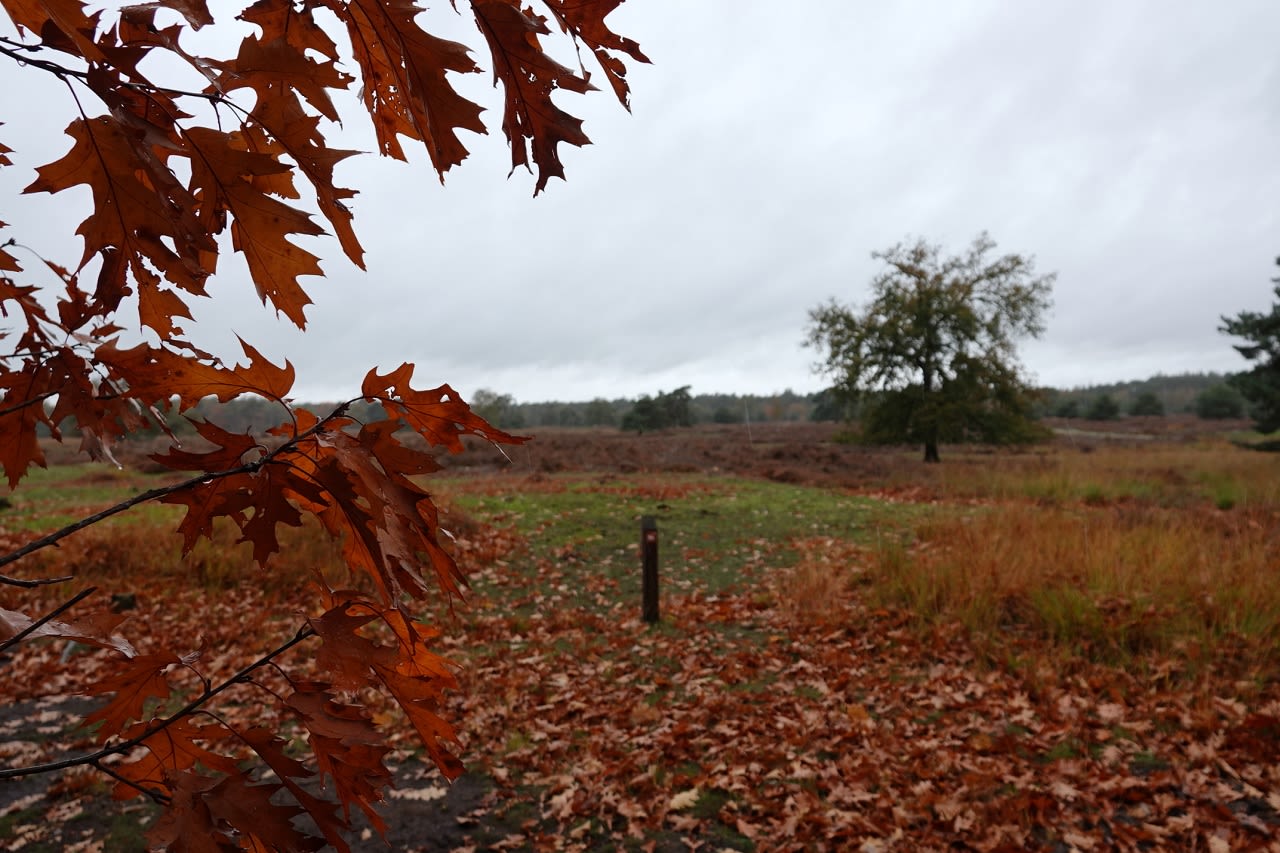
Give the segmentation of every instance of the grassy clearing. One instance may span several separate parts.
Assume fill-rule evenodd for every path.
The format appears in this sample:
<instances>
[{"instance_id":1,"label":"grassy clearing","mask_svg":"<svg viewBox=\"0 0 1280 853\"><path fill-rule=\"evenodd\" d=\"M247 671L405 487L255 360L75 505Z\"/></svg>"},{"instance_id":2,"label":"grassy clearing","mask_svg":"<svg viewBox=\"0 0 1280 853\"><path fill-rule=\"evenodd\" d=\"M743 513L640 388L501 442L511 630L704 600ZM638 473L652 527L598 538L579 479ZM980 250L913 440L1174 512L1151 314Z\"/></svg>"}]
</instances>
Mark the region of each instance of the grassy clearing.
<instances>
[{"instance_id":1,"label":"grassy clearing","mask_svg":"<svg viewBox=\"0 0 1280 853\"><path fill-rule=\"evenodd\" d=\"M849 778L883 778L881 771L911 752L915 768L937 768L937 737L973 761L999 763L985 783L965 769L963 784L983 825L1003 809L1021 817L1040 795L1004 781L1087 763L1158 780L1186 750L1177 737L1189 726L1207 737L1226 724L1205 721L1275 677L1279 638L1280 459L1220 444L1164 445L1151 442L1137 447L950 455L942 466L924 467L912 457L891 474L854 492L708 475L445 476L431 479L475 586L461 626L447 632L443 651L465 666L464 738L475 738L467 761L513 791L511 820L558 835L554 803L591 796L593 813L608 814L615 797L674 807L664 827L629 836L638 847L695 832L718 847L752 849L749 836L799 802L829 803L853 793L831 789L824 773L841 760ZM251 585L262 594L244 605L276 607L313 571L341 572L337 549L312 527L283 531L285 550L263 575L229 528L181 562L177 509L160 507L80 533L48 556L47 573L73 567L83 579L154 592L157 608L174 610L176 598L158 599L194 579L208 593ZM157 478L73 466L44 473L0 512L0 526L12 531L56 526L47 522L155 485ZM660 532L664 623L647 630L640 623L639 519L656 515ZM581 824L583 836L607 844L628 826L616 816ZM847 813L874 812L873 791L858 791ZM1141 713L1121 706L1146 689L1154 692ZM1241 754L1261 735L1241 722ZM883 799L896 805L916 795L902 787ZM1164 691L1174 687L1187 698L1172 711ZM987 691L1002 697L983 710L973 705ZM1065 696L1080 713L1060 718ZM243 631L227 614L226 638Z\"/></svg>"},{"instance_id":2,"label":"grassy clearing","mask_svg":"<svg viewBox=\"0 0 1280 853\"><path fill-rule=\"evenodd\" d=\"M835 491L753 481L693 476L646 477L642 484L577 475L498 485L451 481L447 490L453 504L487 522L511 527L530 542L530 558L559 562L572 606L639 599L636 542L640 515L655 515L662 533L663 591L709 594L754 588L762 605L776 594L797 619L822 618L832 603L863 587L869 605L907 609L922 626L961 623L993 658L1003 658L1007 641L1031 636L1060 653L1123 666L1145 667L1144 655L1178 653L1192 669L1224 663L1242 671L1273 668L1280 646L1280 543L1276 520L1280 505L1280 459L1218 442L1000 454L955 454L941 467L912 466L866 489L878 500ZM612 579L605 589L583 577Z\"/></svg>"},{"instance_id":3,"label":"grassy clearing","mask_svg":"<svg viewBox=\"0 0 1280 853\"><path fill-rule=\"evenodd\" d=\"M648 477L639 485L616 478L564 475L530 482L505 483L495 490L493 482L450 481L442 488L450 505L488 524L511 528L528 542L528 554L533 560L552 559L566 569L568 587L580 593L571 600L575 606L598 606L603 603L587 595L589 584L574 582L577 574L614 581L619 595L638 601L640 586L637 556L641 516L652 515L658 520L662 582L673 591L715 594L738 587L762 567L779 568L794 565L804 553L800 542L817 537L871 543L886 530L903 531L917 512L914 507L889 505L866 497L768 482L683 475Z\"/></svg>"},{"instance_id":4,"label":"grassy clearing","mask_svg":"<svg viewBox=\"0 0 1280 853\"><path fill-rule=\"evenodd\" d=\"M1041 638L1067 653L1124 665L1143 654L1177 652L1207 664L1229 655L1237 666L1268 666L1280 648L1280 535L1280 456L1243 450L1222 440L1180 444L1152 442L1083 452L1079 447L1004 453L956 452L941 466L904 465L860 494L721 476L681 474L631 476L579 474L490 478L446 477L431 481L446 508L444 525L495 525L528 544L514 560L556 566L551 592L554 605L602 613L640 596L637 548L640 517L652 514L659 522L663 595L712 595L745 590L763 607L778 599L797 619L820 619L858 587L872 606L907 608L923 626L960 622L997 658L1011 634ZM264 574L249 565L249 549L228 525L181 560L176 508L156 504L76 535L61 548L38 556L43 574L73 569L85 580L128 586L142 576L157 584L192 580L211 591L249 580L269 591L294 587L316 569L335 579L343 570L338 549L313 527L281 530L284 549ZM161 478L89 464L36 471L0 512L0 525L10 532L44 531L162 482ZM500 588L482 571L475 578L478 596L526 621L547 601L526 584Z\"/></svg>"},{"instance_id":5,"label":"grassy clearing","mask_svg":"<svg viewBox=\"0 0 1280 853\"><path fill-rule=\"evenodd\" d=\"M6 530L39 533L44 533L78 521L89 513L126 499L132 495L180 479L173 476L163 478L95 463L80 463L33 469L16 491L0 485L0 521ZM128 523L159 522L172 515L172 509L155 504L138 506L130 516Z\"/></svg>"}]
</instances>

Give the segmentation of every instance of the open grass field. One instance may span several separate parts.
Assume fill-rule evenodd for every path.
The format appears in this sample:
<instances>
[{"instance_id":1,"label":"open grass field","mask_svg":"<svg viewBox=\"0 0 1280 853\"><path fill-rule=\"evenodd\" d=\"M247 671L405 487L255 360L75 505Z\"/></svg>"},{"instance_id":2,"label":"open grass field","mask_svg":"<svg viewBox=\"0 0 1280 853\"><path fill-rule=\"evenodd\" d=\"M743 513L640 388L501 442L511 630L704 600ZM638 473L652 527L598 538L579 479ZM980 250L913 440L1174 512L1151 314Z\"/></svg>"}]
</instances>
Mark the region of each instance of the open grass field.
<instances>
[{"instance_id":1,"label":"open grass field","mask_svg":"<svg viewBox=\"0 0 1280 853\"><path fill-rule=\"evenodd\" d=\"M1077 431L1048 446L1018 452L944 448L942 466L923 466L915 450L871 451L833 441L832 430L807 425L719 428L640 436L570 430L541 436L502 469L482 452L431 481L472 586L465 604L429 614L445 631L441 649L461 667L462 688L447 709L462 731L469 773L450 789L423 766L409 734L400 737L398 789L387 805L393 849L878 850L1277 849L1280 831L1280 455L1255 453L1171 419L1158 432ZM125 626L136 643L199 635L229 669L290 629L308 572L339 573L337 549L307 528L292 532L281 559L260 574L230 537L179 561L175 512L157 505L81 532L26 572L75 571L81 584L137 594L137 615ZM108 802L106 785L87 777L0 786L0 850L140 849L146 808ZM32 645L2 669L19 712L0 716L0 763L29 762L73 750L84 736L66 727L75 702L32 704L93 670L95 656ZM155 475L59 464L5 499L0 534L9 546L158 482ZM650 628L640 621L639 518L654 515L659 527L662 622ZM53 594L3 590L0 606L53 604ZM359 850L387 849L376 837L357 842Z\"/></svg>"}]
</instances>

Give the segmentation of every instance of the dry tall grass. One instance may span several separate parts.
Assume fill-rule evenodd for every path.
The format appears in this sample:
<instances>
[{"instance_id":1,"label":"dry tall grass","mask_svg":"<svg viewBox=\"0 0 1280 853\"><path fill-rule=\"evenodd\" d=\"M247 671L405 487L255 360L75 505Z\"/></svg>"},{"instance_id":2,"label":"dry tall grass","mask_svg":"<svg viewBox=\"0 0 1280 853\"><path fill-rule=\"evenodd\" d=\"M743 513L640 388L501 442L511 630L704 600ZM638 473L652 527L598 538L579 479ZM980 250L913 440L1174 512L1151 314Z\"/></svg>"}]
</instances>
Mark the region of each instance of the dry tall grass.
<instances>
[{"instance_id":1,"label":"dry tall grass","mask_svg":"<svg viewBox=\"0 0 1280 853\"><path fill-rule=\"evenodd\" d=\"M880 604L907 607L924 623L960 622L995 649L1008 636L1039 636L1090 658L1119 661L1146 653L1183 652L1194 659L1231 657L1234 666L1274 668L1280 658L1280 458L1207 441L1196 445L1159 445L1103 449L1087 454L1074 449L960 460L927 484L946 498L969 503L963 511L935 514L904 537L885 537L874 554L870 595Z\"/></svg>"},{"instance_id":2,"label":"dry tall grass","mask_svg":"<svg viewBox=\"0 0 1280 853\"><path fill-rule=\"evenodd\" d=\"M799 553L799 558L795 565L777 574L774 580L775 594L783 610L794 620L806 623L821 622L843 617L851 586L863 578L867 561L866 549L854 543L830 537L816 537L797 540L793 543Z\"/></svg>"},{"instance_id":3,"label":"dry tall grass","mask_svg":"<svg viewBox=\"0 0 1280 853\"><path fill-rule=\"evenodd\" d=\"M197 589L211 592L248 585L271 597L289 597L318 573L335 581L346 574L339 546L312 523L299 528L279 528L281 551L262 569L252 562L252 544L238 541L239 533L229 522L216 524L212 541L201 539L188 556L181 555L182 538L174 532L179 514L164 512L160 518L101 524L84 529L54 548L33 554L32 576L74 575L79 583L100 585L121 593L162 594L181 589Z\"/></svg>"},{"instance_id":4,"label":"dry tall grass","mask_svg":"<svg viewBox=\"0 0 1280 853\"><path fill-rule=\"evenodd\" d=\"M1225 509L1242 506L1280 507L1280 454L1266 454L1239 448L1220 439L1194 442L1135 442L1097 446L1064 444L1021 452L953 453L940 466L902 466L888 485L924 487L946 500L1034 500L1049 504L1083 501L1094 504L1133 500L1161 506L1197 508L1206 503Z\"/></svg>"}]
</instances>

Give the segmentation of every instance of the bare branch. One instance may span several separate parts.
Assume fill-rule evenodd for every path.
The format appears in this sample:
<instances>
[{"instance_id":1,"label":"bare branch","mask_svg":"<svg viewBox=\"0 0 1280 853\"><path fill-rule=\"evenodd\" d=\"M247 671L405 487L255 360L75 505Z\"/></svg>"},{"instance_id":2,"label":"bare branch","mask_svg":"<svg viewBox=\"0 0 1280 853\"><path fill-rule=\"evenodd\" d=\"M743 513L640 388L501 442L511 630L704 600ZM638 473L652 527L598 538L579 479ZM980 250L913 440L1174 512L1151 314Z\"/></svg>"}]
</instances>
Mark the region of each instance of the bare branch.
<instances>
[{"instance_id":1,"label":"bare branch","mask_svg":"<svg viewBox=\"0 0 1280 853\"><path fill-rule=\"evenodd\" d=\"M17 404L4 409L0 409L0 417L8 415L19 411L32 405L38 404L57 395L57 391L50 391L36 396Z\"/></svg>"},{"instance_id":2,"label":"bare branch","mask_svg":"<svg viewBox=\"0 0 1280 853\"><path fill-rule=\"evenodd\" d=\"M41 59L31 55L43 49L41 45L32 45L4 37L0 37L0 55L5 55L23 65L43 70L65 81L70 77L87 84L89 74L85 71L71 68L49 60ZM235 107L223 94L215 92L200 92L160 86L148 83L120 80L122 87L145 94L162 94L167 96L196 98L207 101L215 105L226 104Z\"/></svg>"},{"instance_id":3,"label":"bare branch","mask_svg":"<svg viewBox=\"0 0 1280 853\"><path fill-rule=\"evenodd\" d=\"M0 643L0 653L20 642L43 625L52 620L78 603L96 591L97 587L90 587L83 590L44 616L34 622L8 639ZM15 585L23 586L33 582L16 582ZM55 580L63 581L72 579L69 577ZM56 582L52 580L44 583Z\"/></svg>"},{"instance_id":4,"label":"bare branch","mask_svg":"<svg viewBox=\"0 0 1280 853\"><path fill-rule=\"evenodd\" d=\"M222 471L200 474L179 483L142 492L114 505L30 542L0 558L0 567L10 564L32 553L54 544L76 532L140 504L208 482L258 470L300 440L323 429L328 422L345 410L348 404L344 403L309 429L255 461ZM0 581L18 586L31 587L45 584L61 582L72 578L48 579L37 581L21 581L0 575Z\"/></svg>"},{"instance_id":5,"label":"bare branch","mask_svg":"<svg viewBox=\"0 0 1280 853\"><path fill-rule=\"evenodd\" d=\"M129 739L91 753L42 764L0 769L0 779L23 777L62 770L78 766L92 766L102 768L98 765L103 759L115 755L127 753L154 735L163 731L184 717L188 716L218 695L236 684L247 682L254 671L272 663L273 659L316 634L311 625L304 625L288 640L212 688L206 690L168 717L155 721L142 732Z\"/></svg>"}]
</instances>

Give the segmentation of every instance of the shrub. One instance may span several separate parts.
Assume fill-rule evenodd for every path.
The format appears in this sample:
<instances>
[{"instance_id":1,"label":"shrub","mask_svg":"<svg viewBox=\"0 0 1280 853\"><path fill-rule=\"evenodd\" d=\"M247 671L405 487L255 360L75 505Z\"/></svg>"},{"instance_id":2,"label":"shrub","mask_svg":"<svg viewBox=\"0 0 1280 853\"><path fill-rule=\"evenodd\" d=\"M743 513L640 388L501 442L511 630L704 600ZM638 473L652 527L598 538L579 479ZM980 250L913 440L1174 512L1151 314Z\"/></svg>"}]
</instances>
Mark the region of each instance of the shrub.
<instances>
[{"instance_id":1,"label":"shrub","mask_svg":"<svg viewBox=\"0 0 1280 853\"><path fill-rule=\"evenodd\" d=\"M1197 416L1203 419L1232 419L1244 417L1244 399L1236 389L1226 384L1217 384L1205 390L1198 395L1195 402L1194 409Z\"/></svg>"},{"instance_id":2,"label":"shrub","mask_svg":"<svg viewBox=\"0 0 1280 853\"><path fill-rule=\"evenodd\" d=\"M1163 403L1157 395L1150 391L1139 394L1133 401L1129 409L1129 414L1135 416L1163 416L1165 412Z\"/></svg>"},{"instance_id":3,"label":"shrub","mask_svg":"<svg viewBox=\"0 0 1280 853\"><path fill-rule=\"evenodd\" d=\"M1092 401L1086 414L1087 419L1105 421L1118 419L1120 415L1120 406L1112 396L1104 393Z\"/></svg>"},{"instance_id":4,"label":"shrub","mask_svg":"<svg viewBox=\"0 0 1280 853\"><path fill-rule=\"evenodd\" d=\"M1080 409L1078 401L1074 400L1066 400L1057 405L1054 410L1054 416L1061 418L1073 419L1080 417Z\"/></svg>"}]
</instances>

